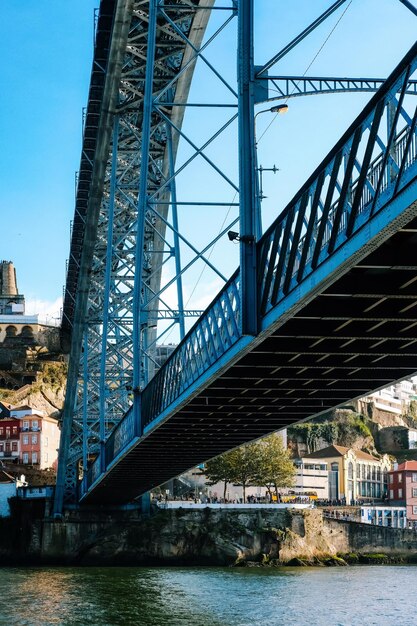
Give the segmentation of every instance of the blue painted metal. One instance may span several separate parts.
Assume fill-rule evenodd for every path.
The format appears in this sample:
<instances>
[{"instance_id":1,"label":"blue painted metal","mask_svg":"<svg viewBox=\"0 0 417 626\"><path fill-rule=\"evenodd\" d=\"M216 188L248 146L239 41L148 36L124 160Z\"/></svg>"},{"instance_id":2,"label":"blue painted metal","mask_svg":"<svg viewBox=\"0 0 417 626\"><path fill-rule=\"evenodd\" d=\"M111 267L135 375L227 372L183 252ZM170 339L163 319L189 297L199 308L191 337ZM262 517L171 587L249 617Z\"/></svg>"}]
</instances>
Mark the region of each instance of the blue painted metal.
<instances>
[{"instance_id":1,"label":"blue painted metal","mask_svg":"<svg viewBox=\"0 0 417 626\"><path fill-rule=\"evenodd\" d=\"M172 139L171 128L167 125L167 140L169 164L169 174L172 179L170 187L171 199L171 206L173 215L172 220L174 232L174 248L173 253L175 257L177 292L178 306L179 312L178 317L178 321L180 329L180 339L182 340L185 335L185 318L183 292L181 267L180 245L178 233L179 231L176 186L176 181L174 176L175 166Z\"/></svg>"},{"instance_id":2,"label":"blue painted metal","mask_svg":"<svg viewBox=\"0 0 417 626\"><path fill-rule=\"evenodd\" d=\"M89 459L97 453L103 429L101 416L105 405L105 438L123 416L133 395L155 370L155 344L169 332L169 327L157 329L157 320L185 320L200 313L195 307L185 312L179 296L178 306L170 307L164 295L171 282L181 283L183 274L202 262L225 281L225 275L208 259L215 242L234 224L235 216L219 236L205 238L203 250L198 249L183 232L183 225L173 224L177 206L208 207L204 194L195 199L178 197L171 211L170 189L175 188L175 177L169 176L169 155L167 131L169 125L172 141L172 155L175 159L181 134L183 114L196 61L200 58L227 89L229 101L219 103L219 109L237 108L236 93L224 78L201 53L233 22L235 11L233 3L221 19L222 23L203 44L202 39L214 0L197 0L167 4L157 3L159 12L156 25L155 84L149 129L152 137L147 169L140 161L144 115L142 98L148 51L149 3L141 0L101 0L91 86L84 127L84 138L66 288L62 330L66 345L71 350L55 511L62 511L62 500L74 499L78 471L77 464L83 457L81 443L84 437ZM203 146L186 134L196 151L190 162L200 155L211 168L217 166L203 151L234 122L234 114ZM109 149L116 114L119 120L115 190L111 191L111 154ZM89 375L87 386L77 382L78 376L82 379L81 336L87 326ZM109 219L111 215L110 198L114 198L114 221L110 266L106 261ZM168 260L181 258L177 240L183 248L193 251L179 272ZM146 182L146 211L140 211L138 227L137 191ZM133 383L134 353L139 347L134 332L140 336L141 364L136 366L137 379ZM104 313L106 277L105 267L111 267L109 305ZM85 399L88 404L88 427L83 429L81 415ZM136 305L140 299L140 315L134 315L134 278L136 274ZM208 204L214 206L235 206L223 198ZM239 189L231 177L225 177L234 190ZM105 401L102 392L105 371Z\"/></svg>"},{"instance_id":3,"label":"blue painted metal","mask_svg":"<svg viewBox=\"0 0 417 626\"><path fill-rule=\"evenodd\" d=\"M238 80L239 94L238 98L239 110L239 153L240 219L240 251L241 285L242 294L241 301L242 312L241 316L242 334L255 336L258 331L258 321L257 300L253 296L256 292L256 233L260 220L257 214L260 205L257 190L257 175L255 147L254 88L254 64L253 31L254 9L253 0L240 3L238 15Z\"/></svg>"},{"instance_id":4,"label":"blue painted metal","mask_svg":"<svg viewBox=\"0 0 417 626\"><path fill-rule=\"evenodd\" d=\"M404 108L404 96L409 78L417 69L417 43L332 150L257 244L258 268L258 297L260 305L261 331L265 337L358 260L377 248L384 239L410 221L416 214L417 184L417 142L416 131L417 109L414 104L411 117ZM240 272L236 273L142 393L144 439L217 376L251 348L253 341L250 337L243 337L240 326ZM142 444L142 440L132 436L132 412L129 412L113 433L105 448L110 472L131 449ZM88 482L90 491L106 477L97 471L97 460L92 467Z\"/></svg>"},{"instance_id":5,"label":"blue painted metal","mask_svg":"<svg viewBox=\"0 0 417 626\"><path fill-rule=\"evenodd\" d=\"M256 79L257 83L268 85L269 89L265 89L261 92L256 101L258 103L294 98L302 96L327 94L332 93L361 92L376 92L386 80L382 78L372 78L320 77L267 75ZM417 95L417 80L409 80L407 84L406 94Z\"/></svg>"},{"instance_id":6,"label":"blue painted metal","mask_svg":"<svg viewBox=\"0 0 417 626\"><path fill-rule=\"evenodd\" d=\"M102 0L97 28L98 42L86 119L64 311L63 333L72 343L55 512L62 510L63 477L72 491L79 471L76 461L97 455L104 434L107 440L82 487L85 496L89 485L99 485L137 443L140 447L159 425L163 428L171 416L250 349L259 324L265 337L321 286L344 269L350 258L355 258L370 232L375 238L386 229L405 218L404 206L414 194L413 163L410 156L415 154L415 113L408 114L402 100L416 82L409 79L415 66L381 91L382 97L353 130L346 140L295 198L266 235L255 247L257 193L253 109L267 70L256 81L253 63L253 1L233 3L223 24L203 45L201 41L206 22L202 16L213 9L211 0L180 0L174 4L121 0ZM153 347L171 329L155 330L158 319L182 320L182 335L186 317L195 315L197 311L184 312L180 288L176 310L168 305L163 293L174 283L180 286L184 272L200 261L222 278L225 274L209 259L213 245L235 222L236 218L199 250L183 232L176 207L232 206L236 203L206 202L204 198L177 197L177 178L199 157L236 193L240 188L242 275L235 274L153 380L139 393L141 387L152 377L154 366ZM238 116L233 113L202 143L181 128L192 70L199 59L227 89L225 103L190 103L192 109L217 106L224 114L238 105ZM205 55L204 50L232 21L239 6L239 63L237 91ZM210 156L209 148L239 117L240 183ZM180 138L189 144L193 154L174 167ZM180 244L192 251L192 259L180 267ZM109 148L111 132L118 136L112 167ZM162 269L168 267L171 258L176 272L161 282ZM325 19L325 13L299 37L303 38ZM84 371L84 381L77 386L78 367ZM135 408L125 412L133 391ZM83 335L87 354L80 355ZM117 134L114 127L115 113L120 122ZM337 1L328 11L333 12L343 3ZM103 246L113 231L112 243ZM102 24L108 24L105 38ZM385 195L395 189L385 203Z\"/></svg>"},{"instance_id":7,"label":"blue painted metal","mask_svg":"<svg viewBox=\"0 0 417 626\"><path fill-rule=\"evenodd\" d=\"M102 461L102 471L105 471L105 457L104 448L106 437L106 401L108 394L108 390L106 382L107 351L108 339L108 331L110 308L110 296L112 265L112 248L114 224L114 210L116 186L117 168L117 146L119 127L119 119L116 114L113 128L112 157L109 194L108 213L107 238L107 247L104 282L102 334L100 368L99 397L99 418L100 426L99 428L101 457ZM85 389L83 394L84 402L87 402L88 394L88 389ZM86 353L84 358L86 359L88 354L88 342L84 349Z\"/></svg>"},{"instance_id":8,"label":"blue painted metal","mask_svg":"<svg viewBox=\"0 0 417 626\"><path fill-rule=\"evenodd\" d=\"M400 0L400 2L406 6L412 13L417 16L417 8L408 0Z\"/></svg>"},{"instance_id":9,"label":"blue painted metal","mask_svg":"<svg viewBox=\"0 0 417 626\"><path fill-rule=\"evenodd\" d=\"M261 77L274 65L293 49L322 23L335 11L343 5L347 0L338 0L322 14L311 24L279 52L266 63L258 69L256 76L257 78Z\"/></svg>"},{"instance_id":10,"label":"blue painted metal","mask_svg":"<svg viewBox=\"0 0 417 626\"><path fill-rule=\"evenodd\" d=\"M141 434L142 430L140 388L147 383L147 370L144 366L144 343L147 339L142 331L143 319L143 308L144 300L147 296L146 290L144 291L142 279L144 270L143 259L145 216L147 208L148 184L148 178L147 174L150 163L150 150L151 120L153 104L153 77L155 60L156 40L156 29L157 11L156 0L149 0L146 70L144 90L142 131L139 191L137 215L136 250L135 256L136 260L133 299L133 390L134 394L133 407L137 434Z\"/></svg>"},{"instance_id":11,"label":"blue painted metal","mask_svg":"<svg viewBox=\"0 0 417 626\"><path fill-rule=\"evenodd\" d=\"M83 339L83 417L83 429L82 452L82 463L83 479L84 489L87 485L88 451L88 372L88 338L86 330ZM104 456L105 452L101 446L100 453ZM105 471L104 464L101 464L101 472Z\"/></svg>"}]
</instances>

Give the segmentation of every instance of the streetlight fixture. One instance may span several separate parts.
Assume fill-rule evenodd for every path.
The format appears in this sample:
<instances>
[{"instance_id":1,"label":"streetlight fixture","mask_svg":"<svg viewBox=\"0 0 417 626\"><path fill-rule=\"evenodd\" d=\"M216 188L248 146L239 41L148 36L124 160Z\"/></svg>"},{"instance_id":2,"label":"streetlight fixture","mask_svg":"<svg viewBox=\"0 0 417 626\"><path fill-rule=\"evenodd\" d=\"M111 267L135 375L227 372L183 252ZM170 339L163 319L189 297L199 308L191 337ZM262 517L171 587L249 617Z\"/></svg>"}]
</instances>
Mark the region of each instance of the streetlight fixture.
<instances>
[{"instance_id":1,"label":"streetlight fixture","mask_svg":"<svg viewBox=\"0 0 417 626\"><path fill-rule=\"evenodd\" d=\"M271 171L275 173L280 170L275 165L271 168L262 168L262 166L258 167L257 162L257 147L256 120L258 116L263 113L268 113L285 114L289 108L287 104L280 104L257 112L254 117L254 133L255 155L255 163L257 175L256 180L257 187L256 196L257 201L256 212L256 238L252 236L240 236L236 231L228 231L228 237L230 241L235 242L243 241L244 242L251 243L256 240L258 240L262 233L261 201L264 197L262 187L262 173L265 171Z\"/></svg>"},{"instance_id":2,"label":"streetlight fixture","mask_svg":"<svg viewBox=\"0 0 417 626\"><path fill-rule=\"evenodd\" d=\"M283 114L287 113L287 112L289 108L287 104L280 104L257 112L254 117L255 129L255 145L257 145L256 128L256 120L257 116L263 113L269 112L272 113Z\"/></svg>"},{"instance_id":3,"label":"streetlight fixture","mask_svg":"<svg viewBox=\"0 0 417 626\"><path fill-rule=\"evenodd\" d=\"M280 104L257 112L254 117L254 131L255 153L255 160L257 175L256 179L257 183L257 235L257 240L262 233L262 225L261 202L264 197L263 194L263 188L262 173L265 171L271 171L275 174L279 169L275 165L271 168L262 168L262 166L258 167L257 148L258 145L256 129L256 120L258 115L269 112L270 113L283 114L287 113L289 106L286 104Z\"/></svg>"}]
</instances>

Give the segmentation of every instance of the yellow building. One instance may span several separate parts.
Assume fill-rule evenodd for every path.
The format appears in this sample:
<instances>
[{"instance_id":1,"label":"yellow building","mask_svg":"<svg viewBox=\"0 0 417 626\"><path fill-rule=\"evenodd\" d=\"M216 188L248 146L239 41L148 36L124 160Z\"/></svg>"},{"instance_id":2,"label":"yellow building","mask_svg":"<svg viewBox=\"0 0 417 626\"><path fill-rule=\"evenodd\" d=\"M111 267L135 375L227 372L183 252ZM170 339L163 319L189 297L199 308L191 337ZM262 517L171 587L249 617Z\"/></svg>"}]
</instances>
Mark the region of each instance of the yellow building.
<instances>
[{"instance_id":1,"label":"yellow building","mask_svg":"<svg viewBox=\"0 0 417 626\"><path fill-rule=\"evenodd\" d=\"M391 464L387 455L379 459L362 451L335 445L333 445L303 457L303 462L309 459L321 459L327 462L329 474L329 500L346 500L347 505L356 500L380 499L387 494L387 473L391 468Z\"/></svg>"}]
</instances>

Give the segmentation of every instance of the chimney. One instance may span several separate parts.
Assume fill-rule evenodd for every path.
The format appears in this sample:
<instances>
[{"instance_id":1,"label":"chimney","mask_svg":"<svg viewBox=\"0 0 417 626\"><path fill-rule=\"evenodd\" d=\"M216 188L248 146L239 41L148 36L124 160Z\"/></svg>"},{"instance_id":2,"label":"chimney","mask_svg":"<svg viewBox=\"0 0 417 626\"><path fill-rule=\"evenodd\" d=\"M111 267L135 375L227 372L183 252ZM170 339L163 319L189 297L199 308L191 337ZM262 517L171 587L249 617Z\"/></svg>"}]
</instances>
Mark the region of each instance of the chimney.
<instances>
[{"instance_id":1,"label":"chimney","mask_svg":"<svg viewBox=\"0 0 417 626\"><path fill-rule=\"evenodd\" d=\"M0 295L5 296L13 296L18 295L17 283L16 278L16 272L13 263L10 261L1 261L0 268Z\"/></svg>"}]
</instances>

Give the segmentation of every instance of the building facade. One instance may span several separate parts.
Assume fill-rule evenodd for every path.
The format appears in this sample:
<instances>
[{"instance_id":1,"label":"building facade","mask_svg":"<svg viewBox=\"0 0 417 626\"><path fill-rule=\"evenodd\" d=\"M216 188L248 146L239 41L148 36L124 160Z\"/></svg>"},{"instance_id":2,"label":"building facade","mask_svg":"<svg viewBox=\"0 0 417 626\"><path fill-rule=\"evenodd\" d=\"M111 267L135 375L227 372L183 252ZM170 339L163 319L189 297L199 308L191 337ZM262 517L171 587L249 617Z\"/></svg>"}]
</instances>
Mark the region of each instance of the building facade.
<instances>
[{"instance_id":1,"label":"building facade","mask_svg":"<svg viewBox=\"0 0 417 626\"><path fill-rule=\"evenodd\" d=\"M405 506L407 519L408 521L413 523L417 522L417 461L407 461L399 465L389 472L389 497L390 503L394 506Z\"/></svg>"},{"instance_id":2,"label":"building facade","mask_svg":"<svg viewBox=\"0 0 417 626\"><path fill-rule=\"evenodd\" d=\"M20 427L19 420L10 417L6 418L0 419L0 460L17 461L20 457Z\"/></svg>"},{"instance_id":3,"label":"building facade","mask_svg":"<svg viewBox=\"0 0 417 626\"><path fill-rule=\"evenodd\" d=\"M29 407L20 407L17 411L21 425L20 442L20 457L23 464L35 465L42 469L46 469L50 467L54 467L57 461L60 436L57 420L47 416L43 416L41 412L35 411Z\"/></svg>"},{"instance_id":4,"label":"building facade","mask_svg":"<svg viewBox=\"0 0 417 626\"><path fill-rule=\"evenodd\" d=\"M372 500L384 498L387 494L387 478L391 465L389 458L386 454L380 459L362 451L340 446L333 445L303 457L303 463L318 462L326 462L329 476L329 488L328 499L334 501L344 501L348 504L354 501L362 500Z\"/></svg>"},{"instance_id":5,"label":"building facade","mask_svg":"<svg viewBox=\"0 0 417 626\"><path fill-rule=\"evenodd\" d=\"M57 460L60 437L60 432L57 420L48 416L44 416L42 412L28 406L12 407L2 404L0 408L6 417L0 418L0 460L9 461L36 466L40 469L46 469L55 467Z\"/></svg>"},{"instance_id":6,"label":"building facade","mask_svg":"<svg viewBox=\"0 0 417 626\"><path fill-rule=\"evenodd\" d=\"M361 506L361 522L363 523L395 528L407 528L406 507L382 506Z\"/></svg>"},{"instance_id":7,"label":"building facade","mask_svg":"<svg viewBox=\"0 0 417 626\"><path fill-rule=\"evenodd\" d=\"M329 498L329 477L328 464L324 459L308 458L305 458L295 461L296 471L297 471L295 479L295 491L308 493L314 491L317 493L317 498L328 500Z\"/></svg>"}]
</instances>

